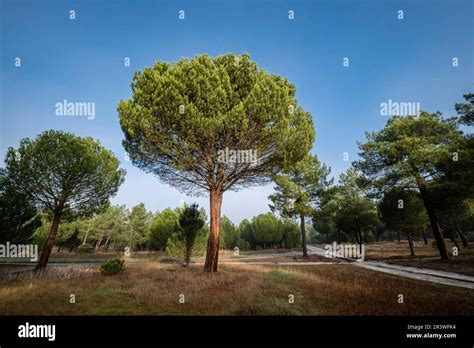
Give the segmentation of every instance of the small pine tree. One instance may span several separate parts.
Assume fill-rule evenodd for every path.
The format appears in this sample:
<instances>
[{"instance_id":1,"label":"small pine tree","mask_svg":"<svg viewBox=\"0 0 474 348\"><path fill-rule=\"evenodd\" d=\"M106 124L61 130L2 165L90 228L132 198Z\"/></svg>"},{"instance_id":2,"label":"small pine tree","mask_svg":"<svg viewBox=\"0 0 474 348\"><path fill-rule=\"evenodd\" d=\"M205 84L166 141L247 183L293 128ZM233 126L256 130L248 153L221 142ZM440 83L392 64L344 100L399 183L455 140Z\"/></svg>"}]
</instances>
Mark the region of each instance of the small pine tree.
<instances>
[{"instance_id":1,"label":"small pine tree","mask_svg":"<svg viewBox=\"0 0 474 348\"><path fill-rule=\"evenodd\" d=\"M195 202L192 205L184 208L181 212L179 218L179 223L182 231L183 237L185 244L185 262L186 266L190 263L191 256L198 232L204 225L205 223L198 206Z\"/></svg>"}]
</instances>

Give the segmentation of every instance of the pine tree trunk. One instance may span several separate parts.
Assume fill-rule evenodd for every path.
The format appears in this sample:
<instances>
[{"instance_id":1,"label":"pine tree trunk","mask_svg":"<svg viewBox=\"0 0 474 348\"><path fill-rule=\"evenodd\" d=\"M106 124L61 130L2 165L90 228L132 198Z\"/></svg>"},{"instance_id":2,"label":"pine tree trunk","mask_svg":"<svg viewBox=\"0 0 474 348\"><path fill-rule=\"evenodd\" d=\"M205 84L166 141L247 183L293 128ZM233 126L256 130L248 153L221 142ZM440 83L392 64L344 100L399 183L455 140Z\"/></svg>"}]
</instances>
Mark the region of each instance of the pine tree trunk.
<instances>
[{"instance_id":1,"label":"pine tree trunk","mask_svg":"<svg viewBox=\"0 0 474 348\"><path fill-rule=\"evenodd\" d=\"M84 237L82 245L86 245L87 240L90 228L90 223L91 225L90 219L89 221L88 228L86 232L85 237Z\"/></svg>"},{"instance_id":2,"label":"pine tree trunk","mask_svg":"<svg viewBox=\"0 0 474 348\"><path fill-rule=\"evenodd\" d=\"M110 238L111 237L110 234L107 238L107 239L105 243L104 250L107 251L108 251Z\"/></svg>"},{"instance_id":3,"label":"pine tree trunk","mask_svg":"<svg viewBox=\"0 0 474 348\"><path fill-rule=\"evenodd\" d=\"M361 247L363 243L363 238L361 230L359 226L358 220L358 216L356 214L355 219L355 231L357 238L356 237L358 245Z\"/></svg>"},{"instance_id":4,"label":"pine tree trunk","mask_svg":"<svg viewBox=\"0 0 474 348\"><path fill-rule=\"evenodd\" d=\"M410 252L411 256L415 256L415 252L414 249L412 233L411 232L407 232L407 236L409 244Z\"/></svg>"},{"instance_id":5,"label":"pine tree trunk","mask_svg":"<svg viewBox=\"0 0 474 348\"><path fill-rule=\"evenodd\" d=\"M55 211L49 234L46 242L42 249L41 255L37 265L34 270L37 271L41 270L45 268L47 264L53 247L61 217L63 204L60 204L60 206L56 212Z\"/></svg>"},{"instance_id":6,"label":"pine tree trunk","mask_svg":"<svg viewBox=\"0 0 474 348\"><path fill-rule=\"evenodd\" d=\"M451 226L447 226L446 229L448 233L449 237L451 241L455 246L459 251L460 249L460 247L455 238L455 234L454 231Z\"/></svg>"},{"instance_id":7,"label":"pine tree trunk","mask_svg":"<svg viewBox=\"0 0 474 348\"><path fill-rule=\"evenodd\" d=\"M186 250L185 261L185 265L188 266L190 262L192 250L192 246L188 245L186 245Z\"/></svg>"},{"instance_id":8,"label":"pine tree trunk","mask_svg":"<svg viewBox=\"0 0 474 348\"><path fill-rule=\"evenodd\" d=\"M468 243L461 229L461 228L457 227L459 228L456 229L459 236L462 242L463 246L463 247L468 248Z\"/></svg>"},{"instance_id":9,"label":"pine tree trunk","mask_svg":"<svg viewBox=\"0 0 474 348\"><path fill-rule=\"evenodd\" d=\"M204 266L204 271L212 273L217 272L218 268L219 239L220 221L220 217L223 193L219 191L210 191L210 230L207 249L205 265Z\"/></svg>"},{"instance_id":10,"label":"pine tree trunk","mask_svg":"<svg viewBox=\"0 0 474 348\"><path fill-rule=\"evenodd\" d=\"M102 241L103 235L101 234L99 239L96 243L95 249L95 253L97 253L99 249L100 245Z\"/></svg>"},{"instance_id":11,"label":"pine tree trunk","mask_svg":"<svg viewBox=\"0 0 474 348\"><path fill-rule=\"evenodd\" d=\"M420 182L420 180L417 181L420 194L422 199L429 218L433 233L437 243L441 259L446 260L450 260L449 256L444 239L442 231L439 224L438 218L433 205L432 201L425 184Z\"/></svg>"},{"instance_id":12,"label":"pine tree trunk","mask_svg":"<svg viewBox=\"0 0 474 348\"><path fill-rule=\"evenodd\" d=\"M426 234L426 230L424 228L422 232L423 233L424 243L426 246L428 243Z\"/></svg>"},{"instance_id":13,"label":"pine tree trunk","mask_svg":"<svg viewBox=\"0 0 474 348\"><path fill-rule=\"evenodd\" d=\"M303 258L304 256L305 258L308 256L307 251L307 245L305 227L305 218L304 214L301 214L300 217L300 225L302 236Z\"/></svg>"},{"instance_id":14,"label":"pine tree trunk","mask_svg":"<svg viewBox=\"0 0 474 348\"><path fill-rule=\"evenodd\" d=\"M358 236L358 232L354 227L354 233L357 245L358 244L360 244L359 235Z\"/></svg>"},{"instance_id":15,"label":"pine tree trunk","mask_svg":"<svg viewBox=\"0 0 474 348\"><path fill-rule=\"evenodd\" d=\"M370 244L370 242L369 235L367 231L364 231L363 236L364 234L364 239L366 244Z\"/></svg>"}]
</instances>

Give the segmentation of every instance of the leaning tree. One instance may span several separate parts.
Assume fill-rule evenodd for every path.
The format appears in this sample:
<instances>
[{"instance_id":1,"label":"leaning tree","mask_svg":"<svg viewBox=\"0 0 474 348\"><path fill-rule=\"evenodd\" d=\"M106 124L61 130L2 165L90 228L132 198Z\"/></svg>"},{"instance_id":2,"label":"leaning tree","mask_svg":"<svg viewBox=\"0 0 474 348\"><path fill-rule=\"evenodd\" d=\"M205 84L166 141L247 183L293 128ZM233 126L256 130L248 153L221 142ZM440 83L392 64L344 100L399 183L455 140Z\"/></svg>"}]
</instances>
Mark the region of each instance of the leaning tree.
<instances>
[{"instance_id":1,"label":"leaning tree","mask_svg":"<svg viewBox=\"0 0 474 348\"><path fill-rule=\"evenodd\" d=\"M123 144L134 165L159 177L162 182L169 184L188 194L208 193L210 198L210 230L204 271L216 273L218 261L220 213L224 192L267 182L272 175L300 160L310 149L315 137L311 115L298 106L295 96L295 86L286 79L258 68L248 55L225 54L214 58L202 54L192 59L183 59L174 64L157 62L151 67L135 73L131 86L132 98L119 102L118 109L121 126L125 136ZM257 155L242 161L243 156L233 156L240 153ZM222 153L234 155L222 157Z\"/></svg>"},{"instance_id":2,"label":"leaning tree","mask_svg":"<svg viewBox=\"0 0 474 348\"><path fill-rule=\"evenodd\" d=\"M9 148L5 159L7 184L24 194L36 205L38 209L47 213L52 217L52 223L47 240L42 250L40 258L35 269L39 270L46 267L53 246L62 215L72 216L89 215L96 211L103 209L109 203L109 197L115 194L123 181L125 173L123 169L119 169L119 161L110 151L103 148L99 142L89 137L82 138L66 132L50 130L42 133L34 140L27 138L22 140L18 149Z\"/></svg>"},{"instance_id":3,"label":"leaning tree","mask_svg":"<svg viewBox=\"0 0 474 348\"><path fill-rule=\"evenodd\" d=\"M388 120L386 126L378 132L367 133L367 142L359 144L361 160L354 165L359 168L369 177L381 192L387 192L395 188L410 190L414 189L418 190L426 210L437 245L442 259L449 260L449 256L444 239L439 220L429 189L430 185L444 178L445 172L439 168L449 164L460 169L464 164L462 159L458 159L459 144L462 140L462 133L458 130L455 119L443 119L440 113L432 113L423 112L415 116L394 116Z\"/></svg>"}]
</instances>

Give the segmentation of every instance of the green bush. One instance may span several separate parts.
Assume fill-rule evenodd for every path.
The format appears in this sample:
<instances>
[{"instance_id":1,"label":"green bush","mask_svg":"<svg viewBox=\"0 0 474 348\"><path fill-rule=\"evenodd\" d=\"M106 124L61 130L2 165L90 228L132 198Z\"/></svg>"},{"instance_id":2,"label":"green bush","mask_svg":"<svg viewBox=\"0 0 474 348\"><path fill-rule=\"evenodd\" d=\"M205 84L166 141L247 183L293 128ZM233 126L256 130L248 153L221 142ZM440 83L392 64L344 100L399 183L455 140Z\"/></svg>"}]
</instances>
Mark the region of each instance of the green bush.
<instances>
[{"instance_id":1,"label":"green bush","mask_svg":"<svg viewBox=\"0 0 474 348\"><path fill-rule=\"evenodd\" d=\"M77 252L80 253L94 253L94 247L90 245L81 245L77 247Z\"/></svg>"},{"instance_id":2,"label":"green bush","mask_svg":"<svg viewBox=\"0 0 474 348\"><path fill-rule=\"evenodd\" d=\"M239 237L236 241L236 245L239 249L241 251L245 251L250 249L250 246L249 242L244 239L240 238Z\"/></svg>"},{"instance_id":3,"label":"green bush","mask_svg":"<svg viewBox=\"0 0 474 348\"><path fill-rule=\"evenodd\" d=\"M285 248L290 248L288 249L294 248L300 245L301 245L301 232L300 227L293 221L289 220L285 220L283 221L282 222L281 227L283 231L282 246ZM313 229L309 230L312 231Z\"/></svg>"},{"instance_id":4,"label":"green bush","mask_svg":"<svg viewBox=\"0 0 474 348\"><path fill-rule=\"evenodd\" d=\"M178 220L180 215L175 211L169 208L157 213L151 222L150 227L150 233L148 242L147 246L153 250L165 250L167 245L168 239L175 233L179 233L180 229Z\"/></svg>"},{"instance_id":5,"label":"green bush","mask_svg":"<svg viewBox=\"0 0 474 348\"><path fill-rule=\"evenodd\" d=\"M107 275L112 275L117 274L124 271L125 269L124 260L118 259L111 259L101 264L100 270L102 274Z\"/></svg>"}]
</instances>

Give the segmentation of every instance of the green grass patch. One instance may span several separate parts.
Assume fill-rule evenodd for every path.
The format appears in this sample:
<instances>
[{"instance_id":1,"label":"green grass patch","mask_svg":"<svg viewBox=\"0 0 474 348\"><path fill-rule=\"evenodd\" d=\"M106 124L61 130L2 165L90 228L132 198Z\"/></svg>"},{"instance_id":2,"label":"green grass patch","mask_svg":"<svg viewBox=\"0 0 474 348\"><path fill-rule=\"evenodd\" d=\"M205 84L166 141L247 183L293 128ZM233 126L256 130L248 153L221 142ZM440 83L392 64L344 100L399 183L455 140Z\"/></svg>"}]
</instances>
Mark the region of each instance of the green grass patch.
<instances>
[{"instance_id":1,"label":"green grass patch","mask_svg":"<svg viewBox=\"0 0 474 348\"><path fill-rule=\"evenodd\" d=\"M81 313L87 312L91 315L138 315L149 314L149 312L144 304L139 301L125 289L111 289L106 287L102 287L90 293L78 293L76 300L76 307L78 312Z\"/></svg>"},{"instance_id":2,"label":"green grass patch","mask_svg":"<svg viewBox=\"0 0 474 348\"><path fill-rule=\"evenodd\" d=\"M284 269L274 269L269 272L269 273L272 277L279 278L285 278L290 276L293 274L289 271Z\"/></svg>"}]
</instances>

